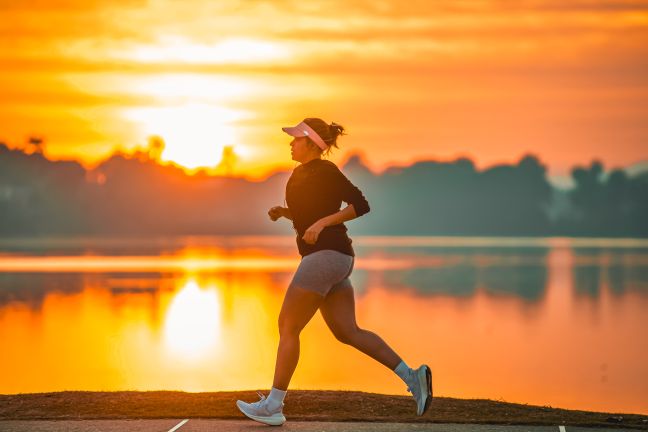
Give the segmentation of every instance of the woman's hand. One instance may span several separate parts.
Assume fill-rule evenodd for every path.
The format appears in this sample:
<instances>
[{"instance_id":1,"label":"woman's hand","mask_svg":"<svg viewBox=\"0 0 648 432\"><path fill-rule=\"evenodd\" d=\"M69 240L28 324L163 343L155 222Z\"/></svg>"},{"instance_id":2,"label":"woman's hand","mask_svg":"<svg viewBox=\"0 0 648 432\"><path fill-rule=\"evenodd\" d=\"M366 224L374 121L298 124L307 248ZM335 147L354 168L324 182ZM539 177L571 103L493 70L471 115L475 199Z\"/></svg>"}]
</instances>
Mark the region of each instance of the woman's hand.
<instances>
[{"instance_id":1,"label":"woman's hand","mask_svg":"<svg viewBox=\"0 0 648 432\"><path fill-rule=\"evenodd\" d=\"M273 206L268 212L269 218L273 221L275 221L281 217L286 217L286 211L289 210L285 208L280 206Z\"/></svg>"},{"instance_id":2,"label":"woman's hand","mask_svg":"<svg viewBox=\"0 0 648 432\"><path fill-rule=\"evenodd\" d=\"M316 244L318 237L321 232L326 226L326 225L321 218L320 220L316 222L308 228L305 232L304 236L302 237L304 241L308 244Z\"/></svg>"}]
</instances>

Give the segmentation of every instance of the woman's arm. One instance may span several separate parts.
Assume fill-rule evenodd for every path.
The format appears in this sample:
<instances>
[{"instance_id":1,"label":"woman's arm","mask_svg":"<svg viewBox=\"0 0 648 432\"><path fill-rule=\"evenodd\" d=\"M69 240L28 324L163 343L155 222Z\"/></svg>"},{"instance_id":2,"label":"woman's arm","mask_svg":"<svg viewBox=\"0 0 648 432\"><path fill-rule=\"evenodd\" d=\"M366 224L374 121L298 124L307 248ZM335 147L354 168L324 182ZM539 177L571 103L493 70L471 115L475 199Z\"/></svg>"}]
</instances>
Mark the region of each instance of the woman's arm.
<instances>
[{"instance_id":1,"label":"woman's arm","mask_svg":"<svg viewBox=\"0 0 648 432\"><path fill-rule=\"evenodd\" d=\"M283 207L282 213L283 214L281 215L290 220L292 220L292 215L290 209L286 207Z\"/></svg>"},{"instance_id":2,"label":"woman's arm","mask_svg":"<svg viewBox=\"0 0 648 432\"><path fill-rule=\"evenodd\" d=\"M343 209L335 213L322 218L309 227L305 232L304 236L302 237L307 244L315 244L320 233L325 227L342 223L356 218L357 216L353 204L350 204Z\"/></svg>"},{"instance_id":3,"label":"woman's arm","mask_svg":"<svg viewBox=\"0 0 648 432\"><path fill-rule=\"evenodd\" d=\"M348 180L335 164L330 163L324 175L334 190L338 191L341 200L349 204L345 208L333 214L323 217L317 221L307 229L303 237L304 241L309 244L315 244L320 233L325 227L339 224L363 215L369 212L370 208L366 199L360 190Z\"/></svg>"},{"instance_id":4,"label":"woman's arm","mask_svg":"<svg viewBox=\"0 0 648 432\"><path fill-rule=\"evenodd\" d=\"M335 225L354 219L358 217L353 204L349 204L343 209L335 213L325 217L321 218L319 222L321 222L324 227Z\"/></svg>"},{"instance_id":5,"label":"woman's arm","mask_svg":"<svg viewBox=\"0 0 648 432\"><path fill-rule=\"evenodd\" d=\"M276 207L272 207L268 212L269 217L270 216L271 220L275 221L281 217L284 217L288 219L292 220L292 216L290 210L287 208L279 206L274 206Z\"/></svg>"}]
</instances>

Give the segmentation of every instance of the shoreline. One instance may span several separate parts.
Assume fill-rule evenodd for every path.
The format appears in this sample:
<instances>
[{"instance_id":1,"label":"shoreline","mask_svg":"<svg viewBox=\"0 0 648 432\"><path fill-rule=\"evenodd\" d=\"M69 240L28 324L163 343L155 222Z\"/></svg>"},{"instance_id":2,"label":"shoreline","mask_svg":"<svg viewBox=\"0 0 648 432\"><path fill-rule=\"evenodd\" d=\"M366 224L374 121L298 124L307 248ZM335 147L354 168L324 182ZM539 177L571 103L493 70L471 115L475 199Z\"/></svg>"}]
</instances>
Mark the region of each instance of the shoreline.
<instances>
[{"instance_id":1,"label":"shoreline","mask_svg":"<svg viewBox=\"0 0 648 432\"><path fill-rule=\"evenodd\" d=\"M303 421L427 423L459 423L513 425L555 425L618 428L631 428L648 431L648 415L624 413L610 413L576 410L497 401L486 399L460 399L444 397L435 397L427 413L422 417L415 416L415 406L411 396L389 395L352 391L293 390L287 395L284 413L289 420ZM242 419L242 415L235 406L235 400L257 401L256 391L213 392L191 393L179 391L123 391L107 392L85 391L61 391L63 392L4 394L0 395L0 420L146 419L185 418Z\"/></svg>"}]
</instances>

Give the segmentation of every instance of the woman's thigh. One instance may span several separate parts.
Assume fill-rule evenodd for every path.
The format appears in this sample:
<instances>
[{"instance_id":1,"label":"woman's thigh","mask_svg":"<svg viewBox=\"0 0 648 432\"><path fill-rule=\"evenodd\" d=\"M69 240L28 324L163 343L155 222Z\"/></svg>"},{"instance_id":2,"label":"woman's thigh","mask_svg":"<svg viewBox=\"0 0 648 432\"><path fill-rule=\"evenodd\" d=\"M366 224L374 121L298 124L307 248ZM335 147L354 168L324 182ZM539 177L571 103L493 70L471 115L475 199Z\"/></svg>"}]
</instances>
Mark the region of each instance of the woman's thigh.
<instances>
[{"instance_id":1,"label":"woman's thigh","mask_svg":"<svg viewBox=\"0 0 648 432\"><path fill-rule=\"evenodd\" d=\"M289 288L298 287L317 293L324 298L332 288L342 283L347 279L353 268L354 257L332 250L321 250L303 257L291 281Z\"/></svg>"},{"instance_id":2,"label":"woman's thigh","mask_svg":"<svg viewBox=\"0 0 648 432\"><path fill-rule=\"evenodd\" d=\"M321 313L327 325L336 337L341 340L345 340L358 329L355 313L355 303L353 286L349 283L340 284L326 296L323 302L320 306Z\"/></svg>"},{"instance_id":3,"label":"woman's thigh","mask_svg":"<svg viewBox=\"0 0 648 432\"><path fill-rule=\"evenodd\" d=\"M321 305L323 301L323 297L317 293L297 286L290 286L286 292L279 316L279 325L280 335L287 332L299 334L304 327L305 327Z\"/></svg>"}]
</instances>

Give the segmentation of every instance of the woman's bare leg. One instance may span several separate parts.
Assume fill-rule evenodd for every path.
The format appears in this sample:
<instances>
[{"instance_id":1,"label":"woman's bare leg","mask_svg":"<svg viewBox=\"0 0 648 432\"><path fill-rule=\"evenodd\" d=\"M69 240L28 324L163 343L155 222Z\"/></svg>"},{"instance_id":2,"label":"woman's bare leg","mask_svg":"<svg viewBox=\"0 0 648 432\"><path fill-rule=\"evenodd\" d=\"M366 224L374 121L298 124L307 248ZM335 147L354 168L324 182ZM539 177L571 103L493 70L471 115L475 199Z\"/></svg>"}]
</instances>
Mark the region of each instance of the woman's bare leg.
<instances>
[{"instance_id":1,"label":"woman's bare leg","mask_svg":"<svg viewBox=\"0 0 648 432\"><path fill-rule=\"evenodd\" d=\"M401 359L391 347L381 338L373 332L359 328L356 323L354 293L352 285L346 285L338 288L328 294L321 305L320 309L323 317L328 326L338 340L352 346L376 360L392 370L399 365Z\"/></svg>"},{"instance_id":2,"label":"woman's bare leg","mask_svg":"<svg viewBox=\"0 0 648 432\"><path fill-rule=\"evenodd\" d=\"M280 338L276 361L275 372L273 383L274 388L285 391L288 387L290 381L298 362L300 350L300 343L299 336L302 330L311 319L322 303L324 298L316 292L293 286L287 290L279 317L279 326Z\"/></svg>"}]
</instances>

